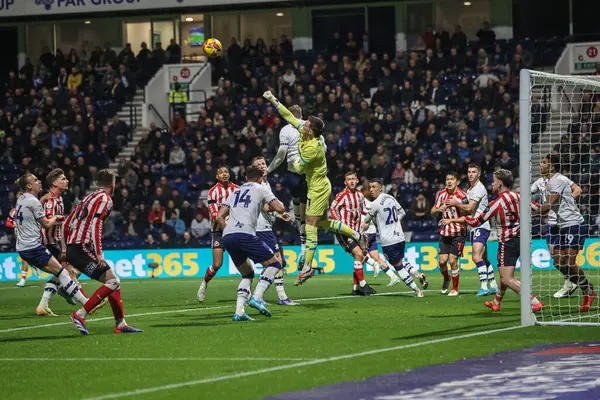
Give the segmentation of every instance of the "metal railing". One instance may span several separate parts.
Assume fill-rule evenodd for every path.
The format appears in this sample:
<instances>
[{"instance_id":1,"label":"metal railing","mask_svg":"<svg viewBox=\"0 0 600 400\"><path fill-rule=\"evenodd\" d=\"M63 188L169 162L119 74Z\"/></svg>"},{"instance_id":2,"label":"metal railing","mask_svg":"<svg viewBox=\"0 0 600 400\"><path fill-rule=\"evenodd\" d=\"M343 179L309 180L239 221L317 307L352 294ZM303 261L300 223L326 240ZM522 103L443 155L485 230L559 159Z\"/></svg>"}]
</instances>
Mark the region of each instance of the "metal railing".
<instances>
[{"instance_id":1,"label":"metal railing","mask_svg":"<svg viewBox=\"0 0 600 400\"><path fill-rule=\"evenodd\" d=\"M133 96L129 101L129 113L130 127L132 131L136 129L138 126L137 122L138 112L137 108L133 103Z\"/></svg>"},{"instance_id":2,"label":"metal railing","mask_svg":"<svg viewBox=\"0 0 600 400\"><path fill-rule=\"evenodd\" d=\"M200 100L188 101L185 105L186 109L185 116L187 122L190 116L196 116L200 115L201 109L206 106L206 103L208 99L207 91L200 89L194 90L188 90L188 99L191 93L199 93L203 94L204 99ZM174 114L173 104L169 104L169 121L173 120ZM197 105L198 107L188 107L188 105L193 105L191 106ZM167 98L170 93L166 93ZM191 108L191 111L187 111L190 109Z\"/></svg>"},{"instance_id":3,"label":"metal railing","mask_svg":"<svg viewBox=\"0 0 600 400\"><path fill-rule=\"evenodd\" d=\"M153 104L148 104L148 106L149 110L154 112L158 116L162 123L163 124L163 128L169 128L170 126L168 122L166 121L165 120L160 113Z\"/></svg>"}]
</instances>

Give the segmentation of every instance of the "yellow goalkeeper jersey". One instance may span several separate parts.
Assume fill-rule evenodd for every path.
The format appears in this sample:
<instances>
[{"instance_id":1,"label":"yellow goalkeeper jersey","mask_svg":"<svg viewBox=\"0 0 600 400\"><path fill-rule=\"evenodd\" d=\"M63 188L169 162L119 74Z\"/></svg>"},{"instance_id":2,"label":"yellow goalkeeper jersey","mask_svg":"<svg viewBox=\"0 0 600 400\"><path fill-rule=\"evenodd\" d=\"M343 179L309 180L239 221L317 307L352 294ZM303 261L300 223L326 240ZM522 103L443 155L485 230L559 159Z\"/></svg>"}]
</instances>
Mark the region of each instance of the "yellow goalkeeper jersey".
<instances>
[{"instance_id":1,"label":"yellow goalkeeper jersey","mask_svg":"<svg viewBox=\"0 0 600 400\"><path fill-rule=\"evenodd\" d=\"M318 191L318 187L324 187L330 184L327 175L327 166L325 149L322 142L319 138L315 138L304 141L300 138L299 147L300 160L302 165L301 167L304 171L309 192L311 189Z\"/></svg>"}]
</instances>

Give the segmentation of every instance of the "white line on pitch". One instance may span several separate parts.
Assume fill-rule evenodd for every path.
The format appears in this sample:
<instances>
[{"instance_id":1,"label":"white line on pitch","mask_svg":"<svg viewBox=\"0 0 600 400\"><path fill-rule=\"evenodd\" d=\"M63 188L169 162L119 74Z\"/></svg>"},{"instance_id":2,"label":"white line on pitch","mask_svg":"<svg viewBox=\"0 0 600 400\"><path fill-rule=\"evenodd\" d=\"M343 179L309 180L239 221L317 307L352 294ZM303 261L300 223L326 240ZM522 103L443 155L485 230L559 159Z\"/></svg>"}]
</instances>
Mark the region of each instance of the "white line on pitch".
<instances>
[{"instance_id":1,"label":"white line on pitch","mask_svg":"<svg viewBox=\"0 0 600 400\"><path fill-rule=\"evenodd\" d=\"M208 311L222 309L229 309L234 308L234 304L224 306L201 307L175 310L171 310L152 312L133 314L127 315L128 318L158 315L184 313L200 311ZM55 323L18 327L0 330L0 334L18 331L35 329L67 325L71 324L71 322L64 321ZM324 297L301 299L295 300L299 303L314 301L329 300L346 299L363 298L360 296L356 296L345 295L341 296ZM389 292L376 294L373 296L385 296L411 294L414 293L411 291L407 291L403 292ZM113 317L103 317L99 318L93 318L86 321L91 322L109 320L113 320Z\"/></svg>"},{"instance_id":2,"label":"white line on pitch","mask_svg":"<svg viewBox=\"0 0 600 400\"><path fill-rule=\"evenodd\" d=\"M0 362L16 362L20 361L33 362L57 362L64 361L68 362L77 361L108 361L112 362L117 361L152 361L150 362L159 361L208 361L313 361L318 359L312 358L266 358L262 357L230 358L193 357L177 358L99 358L87 357L81 358L76 358L0 358Z\"/></svg>"},{"instance_id":3,"label":"white line on pitch","mask_svg":"<svg viewBox=\"0 0 600 400\"><path fill-rule=\"evenodd\" d=\"M446 338L432 340L403 345L348 354L326 358L313 360L278 366L246 372L190 381L164 385L118 393L113 393L85 399L86 400L102 400L129 396L133 396L197 385L257 375L272 372L278 372L284 370L299 368L319 364L350 359L370 355L401 350L411 348L441 343L485 335L513 330L521 328L523 326L513 326L510 327L454 336Z\"/></svg>"}]
</instances>

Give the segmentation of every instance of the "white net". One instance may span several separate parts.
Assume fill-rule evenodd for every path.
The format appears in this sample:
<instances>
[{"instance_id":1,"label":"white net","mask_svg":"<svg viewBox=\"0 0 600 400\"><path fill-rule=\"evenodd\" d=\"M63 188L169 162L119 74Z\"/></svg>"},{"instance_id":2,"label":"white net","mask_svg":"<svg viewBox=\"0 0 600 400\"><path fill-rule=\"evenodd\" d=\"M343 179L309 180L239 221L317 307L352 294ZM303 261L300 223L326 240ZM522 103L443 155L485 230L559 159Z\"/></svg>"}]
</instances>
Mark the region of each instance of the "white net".
<instances>
[{"instance_id":1,"label":"white net","mask_svg":"<svg viewBox=\"0 0 600 400\"><path fill-rule=\"evenodd\" d=\"M521 193L525 192L527 187L531 187L531 200L548 205L553 204L546 215L522 215L523 228L531 232L522 232L520 241L530 241L531 255L521 260L531 264L531 292L545 305L535 318L539 324L600 324L600 303L598 299L582 309L593 297L593 287L600 288L600 241L598 237L600 180L600 76L563 76L541 72L529 71L528 85L521 82L521 107L528 106L525 124L522 118L521 137L528 135L529 140L521 140L530 150L528 157L526 149L521 148ZM522 263L521 273L525 281L523 285L530 284ZM529 225L525 219L530 219Z\"/></svg>"}]
</instances>

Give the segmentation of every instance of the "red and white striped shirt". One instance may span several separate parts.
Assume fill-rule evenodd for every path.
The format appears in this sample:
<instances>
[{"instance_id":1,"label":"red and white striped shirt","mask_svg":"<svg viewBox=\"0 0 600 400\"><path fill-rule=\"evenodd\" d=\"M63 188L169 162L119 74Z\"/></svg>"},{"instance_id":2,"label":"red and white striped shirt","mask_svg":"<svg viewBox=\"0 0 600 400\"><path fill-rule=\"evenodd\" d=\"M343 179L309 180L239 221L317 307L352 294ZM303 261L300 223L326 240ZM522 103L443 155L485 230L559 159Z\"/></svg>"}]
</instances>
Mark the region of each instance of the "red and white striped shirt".
<instances>
[{"instance_id":1,"label":"red and white striped shirt","mask_svg":"<svg viewBox=\"0 0 600 400\"><path fill-rule=\"evenodd\" d=\"M360 232L361 218L362 216L367 214L366 209L365 200L363 194L358 190L353 191L347 188L337 194L333 202L330 207L330 213L332 218L341 222L357 232Z\"/></svg>"},{"instance_id":2,"label":"red and white striped shirt","mask_svg":"<svg viewBox=\"0 0 600 400\"><path fill-rule=\"evenodd\" d=\"M436 208L440 208L446 200L454 198L461 201L467 196L465 192L458 187L451 195L446 188L439 192L436 198L435 205ZM466 227L464 224L456 223L451 223L441 228L440 233L443 236L449 237L466 236ZM442 214L442 219L449 219L458 218L461 216L459 210L455 207L448 207Z\"/></svg>"},{"instance_id":3,"label":"red and white striped shirt","mask_svg":"<svg viewBox=\"0 0 600 400\"><path fill-rule=\"evenodd\" d=\"M45 217L49 219L56 215L64 215L64 205L62 197L57 197L51 191L42 197L41 202L45 213ZM45 245L61 245L61 239L62 223L58 222L55 225L47 229L42 228L42 243Z\"/></svg>"},{"instance_id":4,"label":"red and white striped shirt","mask_svg":"<svg viewBox=\"0 0 600 400\"><path fill-rule=\"evenodd\" d=\"M102 254L102 238L103 222L111 213L113 206L113 202L110 196L102 189L98 189L84 198L80 204L70 213L64 224L64 234L67 245L74 244L92 244L96 255Z\"/></svg>"},{"instance_id":5,"label":"red and white striped shirt","mask_svg":"<svg viewBox=\"0 0 600 400\"><path fill-rule=\"evenodd\" d=\"M500 242L505 242L519 236L520 232L520 212L519 208L520 202L520 195L516 193L507 190L500 193L498 197L490 203L487 210L477 217L465 217L467 224L474 227L479 226L493 217L497 217L499 228L499 238Z\"/></svg>"},{"instance_id":6,"label":"red and white striped shirt","mask_svg":"<svg viewBox=\"0 0 600 400\"><path fill-rule=\"evenodd\" d=\"M226 202L231 193L236 190L239 186L231 182L226 187L219 182L218 181L208 192L207 198L208 200L208 205L213 231L216 227L216 222L215 220L218 213L221 208Z\"/></svg>"}]
</instances>

